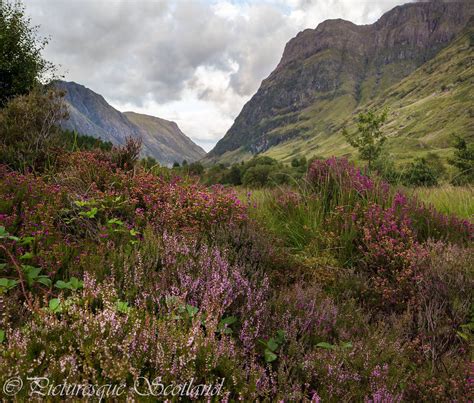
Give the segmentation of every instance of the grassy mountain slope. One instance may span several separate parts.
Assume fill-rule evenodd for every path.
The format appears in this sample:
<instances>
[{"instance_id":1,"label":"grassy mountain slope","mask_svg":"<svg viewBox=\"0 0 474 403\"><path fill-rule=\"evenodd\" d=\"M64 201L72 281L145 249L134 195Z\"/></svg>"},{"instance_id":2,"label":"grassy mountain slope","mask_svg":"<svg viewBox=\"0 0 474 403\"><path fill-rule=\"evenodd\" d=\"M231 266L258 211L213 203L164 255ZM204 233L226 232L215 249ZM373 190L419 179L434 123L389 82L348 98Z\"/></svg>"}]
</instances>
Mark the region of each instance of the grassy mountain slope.
<instances>
[{"instance_id":1,"label":"grassy mountain slope","mask_svg":"<svg viewBox=\"0 0 474 403\"><path fill-rule=\"evenodd\" d=\"M174 122L148 115L140 114L133 112L124 112L124 114L130 121L141 129L145 133L149 136L148 143L151 145L163 155L174 156L175 160L171 161L169 157L168 162L181 162L184 158L188 161L194 161L198 160L204 156L205 152L201 147L197 145L179 129L178 125Z\"/></svg>"},{"instance_id":2,"label":"grassy mountain slope","mask_svg":"<svg viewBox=\"0 0 474 403\"><path fill-rule=\"evenodd\" d=\"M205 151L194 143L180 130L176 123L155 117L131 113L122 113L111 106L102 96L79 84L72 82L58 81L55 86L66 92L65 100L69 110L69 119L62 124L66 129L74 130L79 133L93 136L111 142L116 145L124 144L127 137L140 137L143 142L142 156L151 156L162 164L170 165L175 161L181 162L182 160L195 161L205 156Z\"/></svg>"},{"instance_id":3,"label":"grassy mountain slope","mask_svg":"<svg viewBox=\"0 0 474 403\"><path fill-rule=\"evenodd\" d=\"M302 112L303 120L294 126L292 130L310 127L310 134L278 145L269 150L264 154L284 160L298 154L323 156L336 155L356 156L355 150L346 143L339 131L346 123L351 130L355 130L354 123L356 114L369 108L380 110L386 107L390 110L385 130L389 135L388 150L396 156L398 160L409 160L415 157L424 155L428 152L437 152L441 157L451 154L452 135L457 134L474 140L474 107L472 101L474 97L474 27L470 23L468 28L450 45L398 84L392 86L374 100L357 108L349 120L344 120L344 105L340 104L328 114L330 121L334 123L334 133L327 134L321 127L325 122L318 119L315 108L323 108L320 104L311 107Z\"/></svg>"},{"instance_id":4,"label":"grassy mountain slope","mask_svg":"<svg viewBox=\"0 0 474 403\"><path fill-rule=\"evenodd\" d=\"M300 33L287 44L281 62L268 78L263 81L259 90L245 106L232 127L206 158L210 161L233 162L261 153L285 160L297 155L352 155L354 151L339 134L342 126L351 122L353 115L370 106L386 105L392 108L388 128L393 136L403 125L403 130L398 133L403 139L403 154L408 150L416 154L426 148L444 148L448 146L446 133L450 128L437 116L429 121L430 134L423 131L424 122L419 122L415 128L413 122L441 100L444 113L446 104L459 111L465 109L465 91L469 92L469 71L465 64L472 55L472 49L464 44L469 34L463 33L464 43L453 41L466 25L474 11L474 5L467 2L432 2L408 4L391 10L372 25L360 26L341 20L330 20L321 24L314 30L309 29ZM459 134L467 134L466 118L461 122L451 111L451 128L459 129ZM447 59L457 59L451 66L447 66ZM451 53L438 53L448 46ZM409 93L407 89L396 90L408 86L414 87ZM441 94L436 90L440 85L444 89ZM443 65L444 70L438 70L437 64ZM397 111L403 104L406 109ZM404 122L398 124L399 118Z\"/></svg>"}]
</instances>

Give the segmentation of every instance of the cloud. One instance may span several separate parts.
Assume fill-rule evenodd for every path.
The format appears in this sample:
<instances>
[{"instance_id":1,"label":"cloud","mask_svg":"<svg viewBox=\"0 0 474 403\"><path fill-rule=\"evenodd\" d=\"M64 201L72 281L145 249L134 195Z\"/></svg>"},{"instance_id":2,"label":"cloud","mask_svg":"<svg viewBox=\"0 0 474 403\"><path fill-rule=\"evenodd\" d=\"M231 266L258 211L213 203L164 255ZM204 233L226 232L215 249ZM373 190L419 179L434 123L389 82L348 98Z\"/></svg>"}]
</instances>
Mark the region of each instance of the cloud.
<instances>
[{"instance_id":1,"label":"cloud","mask_svg":"<svg viewBox=\"0 0 474 403\"><path fill-rule=\"evenodd\" d=\"M113 105L122 110L136 110L176 121L185 132L207 149L223 136L245 103L279 62L286 42L304 28L313 28L327 18L343 18L358 23L371 23L392 7L405 2L401 0L358 1L348 0L217 0L213 1L195 0L23 0L34 24L39 24L41 33L52 38L45 52L46 58L60 65L66 79L78 82L101 94Z\"/></svg>"}]
</instances>

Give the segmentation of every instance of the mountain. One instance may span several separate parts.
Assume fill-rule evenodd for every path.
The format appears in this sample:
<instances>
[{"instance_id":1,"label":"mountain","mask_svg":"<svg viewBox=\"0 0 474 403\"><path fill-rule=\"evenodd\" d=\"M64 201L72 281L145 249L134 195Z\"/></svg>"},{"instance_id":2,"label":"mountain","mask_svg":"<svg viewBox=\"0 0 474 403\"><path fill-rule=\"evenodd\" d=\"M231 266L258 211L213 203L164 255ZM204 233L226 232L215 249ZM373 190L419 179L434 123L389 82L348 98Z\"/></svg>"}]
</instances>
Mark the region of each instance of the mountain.
<instances>
[{"instance_id":1,"label":"mountain","mask_svg":"<svg viewBox=\"0 0 474 403\"><path fill-rule=\"evenodd\" d=\"M441 95L436 92L432 96L459 101L456 107L457 114L450 114L450 123L464 113L460 107L465 104L457 96L465 91L472 92L472 46L469 21L474 12L474 2L437 2L415 3L397 7L388 12L372 25L359 26L345 20L327 20L314 29L306 29L288 42L278 67L262 83L258 91L244 107L231 128L209 154L208 160L233 162L260 153L283 159L297 155L322 156L354 153L354 149L347 145L340 134L343 125L352 123L350 117L369 106L392 106L389 117L392 130L400 129L416 152L420 141L438 147L448 146L441 138L446 139L446 121L434 118L435 126L418 127L412 132L413 125L399 119L402 112L397 108L419 100L416 96L428 96L420 89L433 90L441 81L447 86ZM435 62L444 65L444 74L429 65L448 47L452 47L450 55L462 64L447 66L448 58L440 59ZM424 113L434 113L436 102L426 103L414 107L423 109ZM467 133L470 120L460 117L463 123L455 122L454 126ZM424 116L411 111L410 119L419 121ZM455 42L460 34L465 42ZM408 87L412 88L411 93L404 93Z\"/></svg>"},{"instance_id":2,"label":"mountain","mask_svg":"<svg viewBox=\"0 0 474 403\"><path fill-rule=\"evenodd\" d=\"M148 115L131 112L125 112L124 115L144 133L147 133L149 137L147 141L147 145L158 151L160 155L170 156L167 160L168 164L176 161L180 162L185 159L189 162L194 162L204 157L205 152L201 147L197 145L183 133L175 122Z\"/></svg>"},{"instance_id":3,"label":"mountain","mask_svg":"<svg viewBox=\"0 0 474 403\"><path fill-rule=\"evenodd\" d=\"M184 160L191 162L201 159L205 154L204 150L189 139L179 128L175 122L169 121L156 117L129 112L123 113L115 109L100 95L82 85L73 82L57 81L54 86L66 92L65 99L69 112L69 119L62 124L65 129L74 130L79 133L93 136L111 142L116 145L124 144L127 137L139 137L143 140L142 156L151 156L162 164L169 165L176 161L180 162Z\"/></svg>"}]
</instances>

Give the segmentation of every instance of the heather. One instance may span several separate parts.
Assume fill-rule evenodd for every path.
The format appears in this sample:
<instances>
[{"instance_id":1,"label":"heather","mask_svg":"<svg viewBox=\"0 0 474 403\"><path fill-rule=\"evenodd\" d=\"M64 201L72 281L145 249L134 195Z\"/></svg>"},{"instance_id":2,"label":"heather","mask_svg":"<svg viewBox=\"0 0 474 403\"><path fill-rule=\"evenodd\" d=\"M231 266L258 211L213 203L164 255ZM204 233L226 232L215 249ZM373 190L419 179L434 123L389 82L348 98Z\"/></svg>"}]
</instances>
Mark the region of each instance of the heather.
<instances>
[{"instance_id":1,"label":"heather","mask_svg":"<svg viewBox=\"0 0 474 403\"><path fill-rule=\"evenodd\" d=\"M382 123L392 114L371 109L359 115L357 133L349 126L344 135L368 166L362 169L344 158L307 159L294 149L290 165L262 154L231 166L222 164L206 167L199 162L175 161L173 169L157 164L144 137L113 132L112 143L60 129L69 116L63 93L54 89L54 67L40 56L47 40L39 37L20 6L2 3L0 15L1 48L5 56L0 65L0 400L26 401L34 398L30 392L31 377L38 377L53 387L48 394L48 401L72 400L74 395L58 393L54 385L79 385L78 399L94 400L86 386L119 388L123 393L96 400L154 401L165 397L149 395L151 385L222 385L218 396L208 396L207 401L299 401L336 402L467 401L472 395L472 353L474 324L473 225L469 218L472 151L469 143L457 136L449 172L438 155L430 153L398 168L383 148L387 137ZM440 180L466 189L452 215L453 190L448 190L445 203L430 194ZM199 387L194 387L185 400L204 400ZM136 116L134 121L145 126L156 120ZM407 187L421 185L431 187L413 191ZM107 123L107 113L101 114L102 123ZM25 387L11 390L20 381Z\"/></svg>"},{"instance_id":2,"label":"heather","mask_svg":"<svg viewBox=\"0 0 474 403\"><path fill-rule=\"evenodd\" d=\"M13 376L46 376L53 382L126 384L130 399L138 398L131 387L143 377L178 383L194 378L198 384L223 381L223 400L401 401L463 400L468 396L473 312L472 242L473 226L469 221L443 214L340 158L313 162L298 186L267 189L263 197L249 194L239 196L233 189L220 186L206 187L194 175L178 176L171 171L145 167L137 162L136 143L119 148L64 151L46 173L15 171L3 164L0 170L1 343L0 368L1 382Z\"/></svg>"}]
</instances>

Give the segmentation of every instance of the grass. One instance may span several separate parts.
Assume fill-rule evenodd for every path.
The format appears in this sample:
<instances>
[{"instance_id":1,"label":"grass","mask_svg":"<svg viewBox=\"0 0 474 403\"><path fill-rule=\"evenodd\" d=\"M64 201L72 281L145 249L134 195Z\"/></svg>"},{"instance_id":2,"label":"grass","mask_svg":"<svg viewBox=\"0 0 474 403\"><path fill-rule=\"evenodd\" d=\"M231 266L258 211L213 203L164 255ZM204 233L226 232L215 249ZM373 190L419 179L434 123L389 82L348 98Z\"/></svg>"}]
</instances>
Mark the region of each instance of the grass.
<instances>
[{"instance_id":1,"label":"grass","mask_svg":"<svg viewBox=\"0 0 474 403\"><path fill-rule=\"evenodd\" d=\"M293 252L298 253L304 250L313 239L318 238L321 231L323 217L319 202L315 200L310 200L305 203L293 205L291 209L285 209L278 201L278 197L290 193L296 194L294 189L284 187L276 189L254 189L250 191L239 189L239 195L250 194L250 202L253 207L250 211L251 216L258 221L265 224L266 228L283 240L284 246Z\"/></svg>"},{"instance_id":2,"label":"grass","mask_svg":"<svg viewBox=\"0 0 474 403\"><path fill-rule=\"evenodd\" d=\"M421 187L413 190L412 193L425 203L432 204L439 211L448 214L454 214L460 217L474 219L474 187L472 186L458 187L450 185L441 185L443 186L432 188Z\"/></svg>"}]
</instances>

